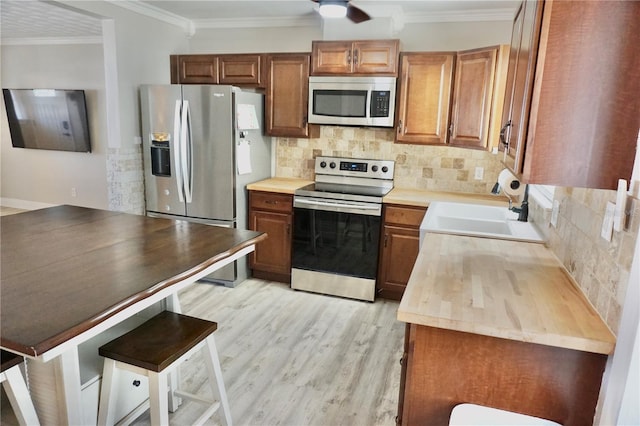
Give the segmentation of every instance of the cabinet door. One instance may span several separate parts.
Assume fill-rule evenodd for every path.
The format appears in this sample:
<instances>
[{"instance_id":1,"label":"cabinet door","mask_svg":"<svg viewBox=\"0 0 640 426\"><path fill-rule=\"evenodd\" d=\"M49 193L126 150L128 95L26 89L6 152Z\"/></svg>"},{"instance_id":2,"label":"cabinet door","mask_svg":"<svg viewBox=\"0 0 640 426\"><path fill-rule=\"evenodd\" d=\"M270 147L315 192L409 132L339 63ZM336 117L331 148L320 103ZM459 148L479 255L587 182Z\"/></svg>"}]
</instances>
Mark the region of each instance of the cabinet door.
<instances>
[{"instance_id":1,"label":"cabinet door","mask_svg":"<svg viewBox=\"0 0 640 426\"><path fill-rule=\"evenodd\" d=\"M255 87L263 87L262 74L262 56L257 54L240 54L236 55L218 55L219 77L219 83L224 84L249 85Z\"/></svg>"},{"instance_id":2,"label":"cabinet door","mask_svg":"<svg viewBox=\"0 0 640 426\"><path fill-rule=\"evenodd\" d=\"M547 0L544 4L538 55L535 70L534 86L530 104L530 117L526 132L526 147L523 154L522 177L525 182L589 188L617 189L619 179L630 180L633 169L640 123L640 2L623 0L586 2Z\"/></svg>"},{"instance_id":3,"label":"cabinet door","mask_svg":"<svg viewBox=\"0 0 640 426\"><path fill-rule=\"evenodd\" d=\"M512 40L512 47L510 59L509 72L513 72L513 86L509 109L508 118L505 122L506 130L506 143L504 160L505 165L517 174L521 174L529 114L529 110L533 87L535 66L538 50L538 45L542 15L542 5L534 0L525 0L514 20L514 36ZM521 32L518 38L516 32Z\"/></svg>"},{"instance_id":4,"label":"cabinet door","mask_svg":"<svg viewBox=\"0 0 640 426\"><path fill-rule=\"evenodd\" d=\"M311 71L311 75L342 74L348 74L352 72L353 68L353 62L352 41L312 41Z\"/></svg>"},{"instance_id":5,"label":"cabinet door","mask_svg":"<svg viewBox=\"0 0 640 426\"><path fill-rule=\"evenodd\" d=\"M359 74L369 74L397 76L397 72L399 48L399 40L372 40L370 41L355 41L353 44L353 57L352 61L354 65L353 72Z\"/></svg>"},{"instance_id":6,"label":"cabinet door","mask_svg":"<svg viewBox=\"0 0 640 426\"><path fill-rule=\"evenodd\" d=\"M310 54L301 54L272 54L267 56L267 76L265 108L266 133L273 136L298 137L310 137L310 127L307 122L308 106L308 82Z\"/></svg>"},{"instance_id":7,"label":"cabinet door","mask_svg":"<svg viewBox=\"0 0 640 426\"><path fill-rule=\"evenodd\" d=\"M252 269L257 269L263 271L286 275L291 273L291 229L292 219L291 214L261 211L252 210L249 215L250 229L267 233L267 239L257 244L255 251L252 255L250 264Z\"/></svg>"},{"instance_id":8,"label":"cabinet door","mask_svg":"<svg viewBox=\"0 0 640 426\"><path fill-rule=\"evenodd\" d=\"M218 84L218 58L214 55L177 55L175 58L176 66L175 68L177 81L175 81L172 74L172 83L187 84Z\"/></svg>"},{"instance_id":9,"label":"cabinet door","mask_svg":"<svg viewBox=\"0 0 640 426\"><path fill-rule=\"evenodd\" d=\"M401 73L396 114L397 129L396 134L396 142L420 144L446 144L452 84L454 53L406 53L401 55Z\"/></svg>"},{"instance_id":10,"label":"cabinet door","mask_svg":"<svg viewBox=\"0 0 640 426\"><path fill-rule=\"evenodd\" d=\"M380 273L378 277L379 283L377 292L379 296L397 300L401 299L407 284L419 251L419 230L384 225L383 229L384 231Z\"/></svg>"},{"instance_id":11,"label":"cabinet door","mask_svg":"<svg viewBox=\"0 0 640 426\"><path fill-rule=\"evenodd\" d=\"M488 138L497 53L498 48L479 49L457 53L456 66L450 128L450 145L485 149L488 144Z\"/></svg>"}]
</instances>

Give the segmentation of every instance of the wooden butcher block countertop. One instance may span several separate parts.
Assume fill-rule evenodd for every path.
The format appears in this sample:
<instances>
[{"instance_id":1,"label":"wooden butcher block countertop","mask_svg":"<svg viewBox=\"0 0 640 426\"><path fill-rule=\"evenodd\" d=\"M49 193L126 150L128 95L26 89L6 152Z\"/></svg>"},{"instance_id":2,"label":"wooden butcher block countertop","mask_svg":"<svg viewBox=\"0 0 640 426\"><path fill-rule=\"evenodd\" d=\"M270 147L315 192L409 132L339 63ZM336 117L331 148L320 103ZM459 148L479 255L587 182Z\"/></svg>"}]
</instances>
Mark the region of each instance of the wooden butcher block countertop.
<instances>
[{"instance_id":1,"label":"wooden butcher block countertop","mask_svg":"<svg viewBox=\"0 0 640 426\"><path fill-rule=\"evenodd\" d=\"M439 201L471 203L479 203L489 205L508 206L508 198L501 195L483 194L465 193L421 190L396 187L383 198L383 203L424 207L428 207L431 202Z\"/></svg>"},{"instance_id":2,"label":"wooden butcher block countertop","mask_svg":"<svg viewBox=\"0 0 640 426\"><path fill-rule=\"evenodd\" d=\"M552 252L542 244L444 234L427 233L398 310L398 320L421 325L602 354L611 354L615 344L615 337Z\"/></svg>"},{"instance_id":3,"label":"wooden butcher block countertop","mask_svg":"<svg viewBox=\"0 0 640 426\"><path fill-rule=\"evenodd\" d=\"M270 178L265 180L264 180L247 185L247 189L252 190L268 192L274 192L288 194L293 194L295 190L300 188L308 184L315 183L313 181L295 178Z\"/></svg>"}]
</instances>

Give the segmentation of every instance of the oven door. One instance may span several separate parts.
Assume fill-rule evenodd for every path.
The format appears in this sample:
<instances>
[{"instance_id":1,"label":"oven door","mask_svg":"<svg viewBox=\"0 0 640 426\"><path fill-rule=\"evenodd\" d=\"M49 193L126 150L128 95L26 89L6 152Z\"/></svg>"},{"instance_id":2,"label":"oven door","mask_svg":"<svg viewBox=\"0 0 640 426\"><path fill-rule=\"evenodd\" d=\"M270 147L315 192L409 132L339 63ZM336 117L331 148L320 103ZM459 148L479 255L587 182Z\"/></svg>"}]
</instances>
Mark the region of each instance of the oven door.
<instances>
[{"instance_id":1,"label":"oven door","mask_svg":"<svg viewBox=\"0 0 640 426\"><path fill-rule=\"evenodd\" d=\"M295 197L294 202L294 215L292 265L292 288L321 293L372 301L375 296L375 284L377 269L381 219L381 205L374 203L364 203L348 201Z\"/></svg>"}]
</instances>

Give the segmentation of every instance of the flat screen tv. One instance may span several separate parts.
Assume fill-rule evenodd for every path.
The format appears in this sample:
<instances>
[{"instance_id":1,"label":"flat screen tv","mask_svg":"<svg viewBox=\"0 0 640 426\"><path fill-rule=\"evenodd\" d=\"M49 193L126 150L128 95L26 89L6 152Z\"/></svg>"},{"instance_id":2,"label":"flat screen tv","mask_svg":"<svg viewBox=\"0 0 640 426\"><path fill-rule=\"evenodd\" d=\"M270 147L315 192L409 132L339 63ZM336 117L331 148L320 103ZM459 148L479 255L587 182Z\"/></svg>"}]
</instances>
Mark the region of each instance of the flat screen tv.
<instances>
[{"instance_id":1,"label":"flat screen tv","mask_svg":"<svg viewBox=\"0 0 640 426\"><path fill-rule=\"evenodd\" d=\"M84 90L52 89L3 89L3 93L12 143L13 147L37 149L83 152L91 152L90 136Z\"/></svg>"}]
</instances>

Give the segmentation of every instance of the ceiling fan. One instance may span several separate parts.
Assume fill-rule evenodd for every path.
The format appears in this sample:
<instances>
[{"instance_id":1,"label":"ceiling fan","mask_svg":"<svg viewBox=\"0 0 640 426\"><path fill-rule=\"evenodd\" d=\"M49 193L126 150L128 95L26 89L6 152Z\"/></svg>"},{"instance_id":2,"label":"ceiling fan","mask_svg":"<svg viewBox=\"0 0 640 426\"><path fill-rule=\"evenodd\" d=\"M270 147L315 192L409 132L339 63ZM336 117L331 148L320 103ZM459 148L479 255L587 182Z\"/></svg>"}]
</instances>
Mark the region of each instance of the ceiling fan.
<instances>
[{"instance_id":1,"label":"ceiling fan","mask_svg":"<svg viewBox=\"0 0 640 426\"><path fill-rule=\"evenodd\" d=\"M346 17L355 23L359 23L370 20L371 18L368 14L359 8L350 4L349 0L310 0L319 4L320 9L319 10L321 15L325 17Z\"/></svg>"}]
</instances>

